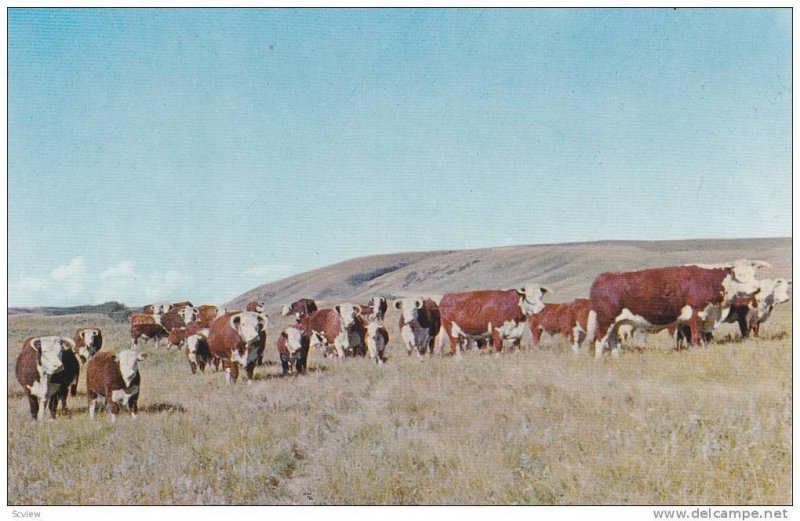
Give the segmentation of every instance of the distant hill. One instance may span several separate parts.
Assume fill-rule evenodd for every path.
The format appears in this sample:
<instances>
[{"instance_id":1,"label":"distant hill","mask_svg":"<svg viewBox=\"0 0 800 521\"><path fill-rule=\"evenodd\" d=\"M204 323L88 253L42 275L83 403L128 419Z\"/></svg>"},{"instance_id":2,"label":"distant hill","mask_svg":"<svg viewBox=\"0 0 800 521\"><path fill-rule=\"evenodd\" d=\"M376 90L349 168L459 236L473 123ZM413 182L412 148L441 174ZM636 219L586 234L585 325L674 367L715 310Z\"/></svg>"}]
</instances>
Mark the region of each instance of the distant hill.
<instances>
[{"instance_id":1,"label":"distant hill","mask_svg":"<svg viewBox=\"0 0 800 521\"><path fill-rule=\"evenodd\" d=\"M364 301L371 295L382 295L391 298L415 295L439 295L453 291L512 287L534 281L550 286L553 291L548 301L557 302L588 295L591 284L598 274L607 271L622 271L691 263L714 263L743 258L767 260L774 268L760 272L763 277L791 276L791 238L783 238L678 240L674 241L604 241L600 242L518 246L464 250L401 253L357 258L259 286L231 300L228 305L240 307L252 300L266 299L277 304L305 297L326 301Z\"/></svg>"},{"instance_id":2,"label":"distant hill","mask_svg":"<svg viewBox=\"0 0 800 521\"><path fill-rule=\"evenodd\" d=\"M112 301L97 305L87 305L67 307L51 307L9 308L8 315L13 316L33 315L56 316L82 314L97 314L106 315L116 322L121 322L127 320L133 310L120 303Z\"/></svg>"}]
</instances>

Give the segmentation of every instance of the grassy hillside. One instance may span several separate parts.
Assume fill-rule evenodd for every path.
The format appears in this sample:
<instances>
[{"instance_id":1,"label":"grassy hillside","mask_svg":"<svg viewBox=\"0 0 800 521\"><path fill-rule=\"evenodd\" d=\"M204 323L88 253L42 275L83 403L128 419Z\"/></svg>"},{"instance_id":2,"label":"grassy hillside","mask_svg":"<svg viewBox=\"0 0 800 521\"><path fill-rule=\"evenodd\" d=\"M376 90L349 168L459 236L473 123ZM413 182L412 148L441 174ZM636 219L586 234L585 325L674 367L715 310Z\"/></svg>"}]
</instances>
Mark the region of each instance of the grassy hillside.
<instances>
[{"instance_id":1,"label":"grassy hillside","mask_svg":"<svg viewBox=\"0 0 800 521\"><path fill-rule=\"evenodd\" d=\"M324 300L365 300L374 294L395 297L410 295L438 295L452 291L511 287L532 281L544 283L552 288L551 302L560 302L587 295L592 282L598 274L607 271L623 271L678 264L719 262L742 258L762 259L772 263L775 269L761 271L761 276L789 276L791 268L791 238L786 238L766 239L651 241L607 241L590 243L520 246L484 249L395 254L357 258L260 286L231 300L230 305L241 306L249 301L265 298L276 303L276 309L283 303L306 297Z\"/></svg>"}]
</instances>

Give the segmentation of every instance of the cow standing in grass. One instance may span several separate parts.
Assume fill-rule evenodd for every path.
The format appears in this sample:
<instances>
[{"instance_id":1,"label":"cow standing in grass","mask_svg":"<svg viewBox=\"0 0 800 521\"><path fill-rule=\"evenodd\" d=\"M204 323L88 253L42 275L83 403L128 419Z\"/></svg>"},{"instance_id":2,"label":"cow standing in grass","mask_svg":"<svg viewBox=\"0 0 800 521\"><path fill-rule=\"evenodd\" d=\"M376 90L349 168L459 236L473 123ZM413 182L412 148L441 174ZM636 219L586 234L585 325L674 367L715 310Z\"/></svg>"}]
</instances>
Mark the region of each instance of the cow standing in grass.
<instances>
[{"instance_id":1,"label":"cow standing in grass","mask_svg":"<svg viewBox=\"0 0 800 521\"><path fill-rule=\"evenodd\" d=\"M266 342L267 318L263 315L258 313L245 311L239 312L227 313L214 320L209 329L208 344L211 355L219 358L228 376L228 380L231 384L237 381L240 367L245 369L248 379L252 380L259 353L263 353Z\"/></svg>"},{"instance_id":2,"label":"cow standing in grass","mask_svg":"<svg viewBox=\"0 0 800 521\"><path fill-rule=\"evenodd\" d=\"M22 350L17 360L15 371L18 380L30 405L30 412L34 420L44 420L46 411L49 407L52 419L56 416L58 401L62 401L63 410L66 411L66 399L70 388L79 373L80 367L78 360L73 351L74 345L72 340L56 336L30 337L24 341Z\"/></svg>"}]
</instances>

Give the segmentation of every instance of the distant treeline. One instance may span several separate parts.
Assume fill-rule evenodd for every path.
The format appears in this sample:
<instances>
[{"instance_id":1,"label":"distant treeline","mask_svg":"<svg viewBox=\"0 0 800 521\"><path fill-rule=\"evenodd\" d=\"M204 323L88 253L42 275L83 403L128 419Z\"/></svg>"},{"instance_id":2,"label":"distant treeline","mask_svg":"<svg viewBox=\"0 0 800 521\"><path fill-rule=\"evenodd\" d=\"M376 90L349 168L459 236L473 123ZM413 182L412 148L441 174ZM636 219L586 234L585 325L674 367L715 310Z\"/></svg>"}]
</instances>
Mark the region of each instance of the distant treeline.
<instances>
[{"instance_id":1,"label":"distant treeline","mask_svg":"<svg viewBox=\"0 0 800 521\"><path fill-rule=\"evenodd\" d=\"M112 301L97 305L84 305L68 307L47 307L25 308L9 308L9 314L32 314L50 316L55 316L79 314L104 314L108 316L113 320L117 322L122 322L126 321L133 311L122 303Z\"/></svg>"}]
</instances>

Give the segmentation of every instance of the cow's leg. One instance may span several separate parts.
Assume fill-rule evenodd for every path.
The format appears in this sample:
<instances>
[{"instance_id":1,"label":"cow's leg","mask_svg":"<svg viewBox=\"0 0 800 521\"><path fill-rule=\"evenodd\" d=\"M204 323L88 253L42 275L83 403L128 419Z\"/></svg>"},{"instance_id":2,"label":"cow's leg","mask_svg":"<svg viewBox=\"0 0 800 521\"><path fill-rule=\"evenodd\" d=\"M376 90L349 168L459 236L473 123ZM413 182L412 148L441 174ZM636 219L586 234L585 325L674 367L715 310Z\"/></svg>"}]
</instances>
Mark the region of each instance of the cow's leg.
<instances>
[{"instance_id":1,"label":"cow's leg","mask_svg":"<svg viewBox=\"0 0 800 521\"><path fill-rule=\"evenodd\" d=\"M138 411L138 395L134 397L132 397L129 401L129 408L131 416L134 420L136 418Z\"/></svg>"},{"instance_id":2,"label":"cow's leg","mask_svg":"<svg viewBox=\"0 0 800 521\"><path fill-rule=\"evenodd\" d=\"M106 405L110 411L111 417L111 422L116 422L116 418L119 411L119 404L112 399L112 392L110 388L106 388Z\"/></svg>"},{"instance_id":3,"label":"cow's leg","mask_svg":"<svg viewBox=\"0 0 800 521\"><path fill-rule=\"evenodd\" d=\"M32 418L34 421L38 419L39 405L39 400L36 396L30 395L28 397L30 410Z\"/></svg>"},{"instance_id":4,"label":"cow's leg","mask_svg":"<svg viewBox=\"0 0 800 521\"><path fill-rule=\"evenodd\" d=\"M541 327L537 325L533 325L530 327L531 339L531 344L532 348L539 348L542 332Z\"/></svg>"},{"instance_id":5,"label":"cow's leg","mask_svg":"<svg viewBox=\"0 0 800 521\"><path fill-rule=\"evenodd\" d=\"M492 342L493 340L495 354L501 353L503 349L503 338L498 330L495 327L492 331Z\"/></svg>"},{"instance_id":6,"label":"cow's leg","mask_svg":"<svg viewBox=\"0 0 800 521\"><path fill-rule=\"evenodd\" d=\"M757 338L759 337L760 326L760 322L758 319L754 319L752 324L751 327L754 337Z\"/></svg>"},{"instance_id":7,"label":"cow's leg","mask_svg":"<svg viewBox=\"0 0 800 521\"><path fill-rule=\"evenodd\" d=\"M571 340L570 340L573 353L578 354L580 351L580 347L582 343L585 339L586 335L585 331L578 325L577 325L572 328L571 335Z\"/></svg>"},{"instance_id":8,"label":"cow's leg","mask_svg":"<svg viewBox=\"0 0 800 521\"><path fill-rule=\"evenodd\" d=\"M687 324L690 331L690 345L694 346L704 344L703 339L702 320L697 313L693 313L692 317L690 319Z\"/></svg>"},{"instance_id":9,"label":"cow's leg","mask_svg":"<svg viewBox=\"0 0 800 521\"><path fill-rule=\"evenodd\" d=\"M740 312L737 317L737 320L741 335L743 339L748 338L749 334L749 326L747 322L747 318L746 313L742 313Z\"/></svg>"},{"instance_id":10,"label":"cow's leg","mask_svg":"<svg viewBox=\"0 0 800 521\"><path fill-rule=\"evenodd\" d=\"M246 377L247 375L248 383L249 383L253 381L254 371L256 365L256 361L253 361L248 363L245 367Z\"/></svg>"},{"instance_id":11,"label":"cow's leg","mask_svg":"<svg viewBox=\"0 0 800 521\"><path fill-rule=\"evenodd\" d=\"M90 419L94 419L95 413L95 401L96 395L92 391L88 390L87 391L88 411Z\"/></svg>"}]
</instances>

